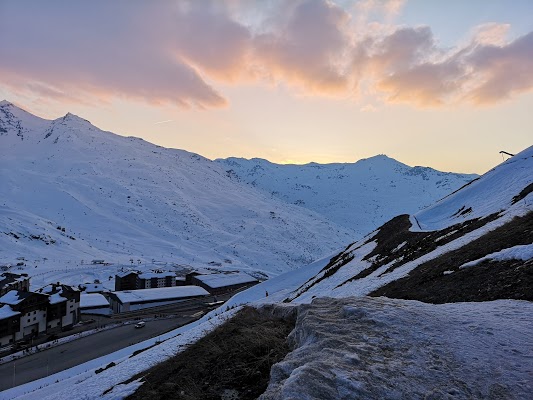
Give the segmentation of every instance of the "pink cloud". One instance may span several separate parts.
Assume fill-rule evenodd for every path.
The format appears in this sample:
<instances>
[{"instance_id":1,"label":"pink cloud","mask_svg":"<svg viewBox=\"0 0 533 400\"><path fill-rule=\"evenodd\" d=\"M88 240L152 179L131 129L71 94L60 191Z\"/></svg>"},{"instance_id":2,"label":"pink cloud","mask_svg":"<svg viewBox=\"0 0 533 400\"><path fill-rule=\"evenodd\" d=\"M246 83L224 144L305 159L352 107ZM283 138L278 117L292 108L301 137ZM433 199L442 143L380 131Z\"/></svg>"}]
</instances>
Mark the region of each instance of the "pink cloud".
<instances>
[{"instance_id":1,"label":"pink cloud","mask_svg":"<svg viewBox=\"0 0 533 400\"><path fill-rule=\"evenodd\" d=\"M198 70L173 55L165 29L153 29L158 20L168 27L168 16L164 13L173 10L160 6L148 8L144 3L124 1L66 2L35 2L10 2L4 4L0 18L0 36L10 39L0 41L0 53L2 57L0 73L28 81L27 90L46 95L69 93L74 97L83 97L92 94L122 96L158 102L172 103L183 106L215 107L225 105L226 101L213 87L204 80ZM13 86L12 81L2 82L8 86Z\"/></svg>"},{"instance_id":2,"label":"pink cloud","mask_svg":"<svg viewBox=\"0 0 533 400\"><path fill-rule=\"evenodd\" d=\"M517 94L533 90L533 31L506 45L499 46L491 45L482 45L475 48L467 57L467 61L472 68L472 73L481 83L468 94L470 100L481 104L492 103L509 98Z\"/></svg>"},{"instance_id":3,"label":"pink cloud","mask_svg":"<svg viewBox=\"0 0 533 400\"><path fill-rule=\"evenodd\" d=\"M271 76L275 79L294 83L307 89L312 92L331 93L344 92L347 88L349 78L343 70L344 65L343 54L349 48L350 38L347 33L348 24L350 17L343 9L331 3L323 1L299 1L288 11L288 16L283 19L275 32L270 32L258 35L254 39L254 61L266 74Z\"/></svg>"},{"instance_id":4,"label":"pink cloud","mask_svg":"<svg viewBox=\"0 0 533 400\"><path fill-rule=\"evenodd\" d=\"M531 90L533 86L533 32L510 42L506 40L507 24L488 24L474 29L474 36L469 43L446 49L439 48L430 27L410 27L366 22L347 10L358 10L363 13L379 12L387 19L397 14L404 2L400 0L359 2L357 7L343 6L326 0L298 0L287 2L258 3L256 13L239 13L251 9L249 4L236 1L211 1L147 2L120 0L111 1L95 0L90 2L36 1L4 1L0 5L0 83L12 91L64 102L122 97L157 103L168 103L183 107L213 108L225 106L229 101L215 87L220 83L238 84L244 81L259 83L270 82L281 83L299 92L319 96L353 97L361 87L390 102L400 102L418 106L438 106L464 101L481 104L498 102Z\"/></svg>"}]
</instances>

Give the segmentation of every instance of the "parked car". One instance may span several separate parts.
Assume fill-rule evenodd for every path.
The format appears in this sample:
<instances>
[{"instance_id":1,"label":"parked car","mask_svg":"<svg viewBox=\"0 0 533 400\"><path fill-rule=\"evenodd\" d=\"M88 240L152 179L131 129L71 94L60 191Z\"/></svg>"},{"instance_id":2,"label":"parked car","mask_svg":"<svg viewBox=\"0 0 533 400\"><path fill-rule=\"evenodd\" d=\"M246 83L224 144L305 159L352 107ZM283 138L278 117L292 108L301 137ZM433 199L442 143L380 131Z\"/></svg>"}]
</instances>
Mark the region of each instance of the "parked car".
<instances>
[{"instance_id":1,"label":"parked car","mask_svg":"<svg viewBox=\"0 0 533 400\"><path fill-rule=\"evenodd\" d=\"M135 328L138 329L138 328L142 328L144 327L146 323L143 321L138 322L136 325L135 323Z\"/></svg>"}]
</instances>

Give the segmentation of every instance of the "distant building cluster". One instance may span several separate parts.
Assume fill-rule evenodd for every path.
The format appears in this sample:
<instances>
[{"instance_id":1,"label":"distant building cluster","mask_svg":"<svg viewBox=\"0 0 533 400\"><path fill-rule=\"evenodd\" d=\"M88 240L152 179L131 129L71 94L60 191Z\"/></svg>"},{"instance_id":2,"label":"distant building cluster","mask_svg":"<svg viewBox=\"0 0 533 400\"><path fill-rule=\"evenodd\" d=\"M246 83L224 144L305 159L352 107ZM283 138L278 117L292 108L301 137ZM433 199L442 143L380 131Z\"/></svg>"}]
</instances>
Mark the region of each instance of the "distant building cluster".
<instances>
[{"instance_id":1,"label":"distant building cluster","mask_svg":"<svg viewBox=\"0 0 533 400\"><path fill-rule=\"evenodd\" d=\"M6 272L0 274L0 296L2 296L11 290L29 291L29 278L27 274L18 274Z\"/></svg>"},{"instance_id":2,"label":"distant building cluster","mask_svg":"<svg viewBox=\"0 0 533 400\"><path fill-rule=\"evenodd\" d=\"M115 291L108 291L100 281L80 284L77 288L59 283L50 284L36 291L30 291L30 280L27 274L17 274L6 272L0 275L0 347L14 343L20 340L28 340L44 333L49 334L68 329L80 322L80 314L92 314L107 315L148 309L191 299L208 297L244 289L258 283L256 279L247 274L239 272L205 273L194 272L178 278L174 273L157 270L150 272L143 272L131 270L115 275Z\"/></svg>"}]
</instances>

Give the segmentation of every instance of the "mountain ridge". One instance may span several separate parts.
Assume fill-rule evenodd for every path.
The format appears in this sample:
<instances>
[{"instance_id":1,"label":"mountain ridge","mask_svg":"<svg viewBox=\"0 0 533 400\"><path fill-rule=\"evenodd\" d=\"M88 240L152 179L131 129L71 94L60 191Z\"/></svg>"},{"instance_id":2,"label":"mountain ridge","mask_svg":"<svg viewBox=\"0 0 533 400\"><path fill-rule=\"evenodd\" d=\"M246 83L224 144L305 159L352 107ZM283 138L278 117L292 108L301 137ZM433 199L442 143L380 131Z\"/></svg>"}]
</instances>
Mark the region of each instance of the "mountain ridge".
<instances>
[{"instance_id":1,"label":"mountain ridge","mask_svg":"<svg viewBox=\"0 0 533 400\"><path fill-rule=\"evenodd\" d=\"M404 213L412 213L420 210L479 176L474 174L462 174L438 171L429 167L409 166L385 155L377 155L354 163L310 164L301 165L287 164L278 164L262 159L227 158L214 160L224 166L229 177L260 189L272 197L321 213L338 224L356 231L359 238L396 215ZM355 208L359 209L359 213L352 213Z\"/></svg>"},{"instance_id":2,"label":"mountain ridge","mask_svg":"<svg viewBox=\"0 0 533 400\"><path fill-rule=\"evenodd\" d=\"M4 135L0 136L0 166L3 178L2 214L0 218L0 263L15 264L18 257L25 257L29 264L43 267L43 259L54 260L61 265L69 262L79 268L82 261L100 258L119 264L129 264L131 258L149 264L153 259L206 266L214 263L222 268L251 270L274 275L311 261L318 255L338 247L354 232L337 226L318 214L268 198L255 190L228 179L218 165L199 155L176 149L167 149L137 138L120 136L100 130L82 118L69 114L53 120L41 119L11 105L0 106L0 126L5 127ZM101 279L112 272L109 268L100 274L87 270L87 279ZM72 272L65 275L67 282L76 275Z\"/></svg>"}]
</instances>

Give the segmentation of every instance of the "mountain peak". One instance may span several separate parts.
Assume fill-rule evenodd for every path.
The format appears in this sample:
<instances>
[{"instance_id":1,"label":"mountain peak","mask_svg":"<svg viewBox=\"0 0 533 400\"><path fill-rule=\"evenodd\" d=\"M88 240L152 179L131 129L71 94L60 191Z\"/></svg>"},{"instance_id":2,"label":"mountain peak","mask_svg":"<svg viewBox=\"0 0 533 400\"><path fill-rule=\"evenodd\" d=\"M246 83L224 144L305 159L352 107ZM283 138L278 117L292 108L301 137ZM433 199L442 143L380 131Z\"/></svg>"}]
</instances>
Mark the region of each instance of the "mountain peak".
<instances>
[{"instance_id":1,"label":"mountain peak","mask_svg":"<svg viewBox=\"0 0 533 400\"><path fill-rule=\"evenodd\" d=\"M6 100L2 100L1 102L0 100L0 107L10 106L14 106L13 103L10 102Z\"/></svg>"},{"instance_id":2,"label":"mountain peak","mask_svg":"<svg viewBox=\"0 0 533 400\"><path fill-rule=\"evenodd\" d=\"M93 125L89 121L78 116L69 112L66 115L61 118L61 121L64 122L73 122L78 123L89 124Z\"/></svg>"}]
</instances>

